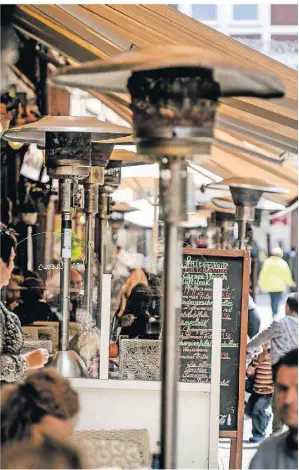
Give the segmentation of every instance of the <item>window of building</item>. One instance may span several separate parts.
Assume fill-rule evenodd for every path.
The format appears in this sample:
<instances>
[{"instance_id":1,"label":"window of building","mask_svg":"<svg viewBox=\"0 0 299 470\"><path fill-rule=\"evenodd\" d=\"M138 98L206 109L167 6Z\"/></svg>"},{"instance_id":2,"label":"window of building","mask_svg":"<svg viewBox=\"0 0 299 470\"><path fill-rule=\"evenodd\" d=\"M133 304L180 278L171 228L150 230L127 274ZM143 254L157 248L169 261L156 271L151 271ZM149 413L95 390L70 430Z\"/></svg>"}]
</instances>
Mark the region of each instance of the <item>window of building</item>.
<instances>
[{"instance_id":1,"label":"window of building","mask_svg":"<svg viewBox=\"0 0 299 470\"><path fill-rule=\"evenodd\" d=\"M245 45L253 49L258 51L262 50L262 46L263 46L262 42L261 35L255 34L242 34L244 35L238 34L239 35L235 34L236 35L231 35L231 39L232 38Z\"/></svg>"},{"instance_id":2,"label":"window of building","mask_svg":"<svg viewBox=\"0 0 299 470\"><path fill-rule=\"evenodd\" d=\"M272 5L271 6L271 24L274 25L298 25L298 5L294 4L274 4Z\"/></svg>"},{"instance_id":3,"label":"window of building","mask_svg":"<svg viewBox=\"0 0 299 470\"><path fill-rule=\"evenodd\" d=\"M217 20L217 5L215 4L195 4L197 5L193 5L193 18L199 21L213 21Z\"/></svg>"},{"instance_id":4,"label":"window of building","mask_svg":"<svg viewBox=\"0 0 299 470\"><path fill-rule=\"evenodd\" d=\"M232 38L236 40L241 41L242 39L247 40L245 39L252 40L257 40L261 39L261 35L257 34L234 34L236 35L231 35L231 39Z\"/></svg>"},{"instance_id":5,"label":"window of building","mask_svg":"<svg viewBox=\"0 0 299 470\"><path fill-rule=\"evenodd\" d=\"M258 5L256 4L235 4L237 5L233 5L233 19L237 21L247 21L257 20L258 18Z\"/></svg>"},{"instance_id":6,"label":"window of building","mask_svg":"<svg viewBox=\"0 0 299 470\"><path fill-rule=\"evenodd\" d=\"M271 37L271 51L277 53L297 53L298 51L298 35L272 34Z\"/></svg>"}]
</instances>

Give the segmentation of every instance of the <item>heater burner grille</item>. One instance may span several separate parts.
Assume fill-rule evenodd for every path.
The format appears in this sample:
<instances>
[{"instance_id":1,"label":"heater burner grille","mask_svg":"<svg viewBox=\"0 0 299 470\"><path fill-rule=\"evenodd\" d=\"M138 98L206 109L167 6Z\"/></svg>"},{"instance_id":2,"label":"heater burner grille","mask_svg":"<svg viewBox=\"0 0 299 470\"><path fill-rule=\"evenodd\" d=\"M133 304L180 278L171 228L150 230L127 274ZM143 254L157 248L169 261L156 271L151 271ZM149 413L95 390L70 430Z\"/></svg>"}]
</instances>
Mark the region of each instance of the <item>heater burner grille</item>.
<instances>
[{"instance_id":1,"label":"heater burner grille","mask_svg":"<svg viewBox=\"0 0 299 470\"><path fill-rule=\"evenodd\" d=\"M91 166L107 167L108 163L109 163L109 159L113 150L114 144L113 144L92 143L91 160Z\"/></svg>"},{"instance_id":2,"label":"heater burner grille","mask_svg":"<svg viewBox=\"0 0 299 470\"><path fill-rule=\"evenodd\" d=\"M184 137L191 134L195 137L212 137L213 126L218 99L220 95L220 87L213 79L211 71L203 69L201 71L183 68L166 69L142 72L134 72L128 82L128 88L132 97L131 108L134 114L134 126L137 139L163 138L172 139L176 137Z\"/></svg>"},{"instance_id":3,"label":"heater burner grille","mask_svg":"<svg viewBox=\"0 0 299 470\"><path fill-rule=\"evenodd\" d=\"M45 140L46 146L46 164L49 176L59 179L72 178L77 180L86 178L89 174L90 168L91 144L91 134L89 133L61 132L46 132Z\"/></svg>"}]
</instances>

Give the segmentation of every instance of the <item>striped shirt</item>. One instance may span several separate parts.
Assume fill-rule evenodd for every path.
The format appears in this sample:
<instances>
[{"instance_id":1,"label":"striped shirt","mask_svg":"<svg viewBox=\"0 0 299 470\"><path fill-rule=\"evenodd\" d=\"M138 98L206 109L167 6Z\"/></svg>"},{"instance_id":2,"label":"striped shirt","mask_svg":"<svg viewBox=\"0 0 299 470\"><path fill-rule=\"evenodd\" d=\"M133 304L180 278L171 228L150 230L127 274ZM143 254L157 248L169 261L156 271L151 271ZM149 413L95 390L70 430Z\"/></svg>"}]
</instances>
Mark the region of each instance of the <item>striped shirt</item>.
<instances>
[{"instance_id":1,"label":"striped shirt","mask_svg":"<svg viewBox=\"0 0 299 470\"><path fill-rule=\"evenodd\" d=\"M260 355L255 359L253 359L252 364L255 369L255 376L254 380L253 391L258 394L264 395L265 394L272 394L274 390L272 376L272 372L271 361L270 359L259 362Z\"/></svg>"},{"instance_id":2,"label":"striped shirt","mask_svg":"<svg viewBox=\"0 0 299 470\"><path fill-rule=\"evenodd\" d=\"M289 314L279 321L278 322L274 321L271 326L255 336L247 345L247 353L252 356L257 352L260 347L268 341L271 341L271 353L272 365L276 364L285 354L293 349L298 348L298 314Z\"/></svg>"}]
</instances>

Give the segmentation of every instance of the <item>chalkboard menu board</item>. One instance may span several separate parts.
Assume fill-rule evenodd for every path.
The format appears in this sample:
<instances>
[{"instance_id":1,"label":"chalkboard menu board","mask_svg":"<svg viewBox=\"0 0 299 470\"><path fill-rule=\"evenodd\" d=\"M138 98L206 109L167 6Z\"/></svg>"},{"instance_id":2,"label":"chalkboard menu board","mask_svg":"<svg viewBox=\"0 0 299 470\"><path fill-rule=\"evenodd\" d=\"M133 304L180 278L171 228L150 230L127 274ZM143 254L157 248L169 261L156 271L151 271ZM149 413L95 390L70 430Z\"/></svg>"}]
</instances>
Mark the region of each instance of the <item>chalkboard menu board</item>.
<instances>
[{"instance_id":1,"label":"chalkboard menu board","mask_svg":"<svg viewBox=\"0 0 299 470\"><path fill-rule=\"evenodd\" d=\"M236 252L221 251L217 250L192 250L184 249L182 280L182 304L180 318L180 382L210 383L211 377L212 327L213 291L213 279L217 277L223 278L222 309L221 375L220 410L219 424L222 431L237 431L238 419L239 391L239 373L241 330L242 297L244 273L244 252L237 252L241 255L236 257ZM248 289L246 295L246 307L248 298ZM233 257L228 255L234 253Z\"/></svg>"}]
</instances>

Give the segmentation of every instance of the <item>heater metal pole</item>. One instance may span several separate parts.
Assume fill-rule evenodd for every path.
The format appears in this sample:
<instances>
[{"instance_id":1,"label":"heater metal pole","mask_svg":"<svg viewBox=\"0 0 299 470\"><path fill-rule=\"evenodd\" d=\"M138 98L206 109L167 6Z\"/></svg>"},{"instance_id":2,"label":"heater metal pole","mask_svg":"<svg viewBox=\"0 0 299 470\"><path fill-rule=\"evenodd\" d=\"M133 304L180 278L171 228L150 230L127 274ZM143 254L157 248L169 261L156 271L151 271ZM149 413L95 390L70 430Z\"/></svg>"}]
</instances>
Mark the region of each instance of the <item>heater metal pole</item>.
<instances>
[{"instance_id":1,"label":"heater metal pole","mask_svg":"<svg viewBox=\"0 0 299 470\"><path fill-rule=\"evenodd\" d=\"M72 237L71 218L72 212L71 199L71 191L72 179L59 180L60 188L60 198L62 218L61 221L61 251L62 267L60 281L60 305L62 317L62 321L60 322L59 335L59 349L62 351L68 351L69 347L69 320L70 308L69 304L70 300L70 284L71 262L71 241Z\"/></svg>"},{"instance_id":2,"label":"heater metal pole","mask_svg":"<svg viewBox=\"0 0 299 470\"><path fill-rule=\"evenodd\" d=\"M33 271L33 246L32 231L32 227L33 226L29 225L27 227L27 268L29 271Z\"/></svg>"},{"instance_id":3,"label":"heater metal pole","mask_svg":"<svg viewBox=\"0 0 299 470\"><path fill-rule=\"evenodd\" d=\"M247 223L254 221L255 215L255 207L257 204L260 194L259 197L256 197L257 202L253 200L252 202L252 206L246 205L236 204L236 220L238 224L238 233L239 249L245 250L247 247L246 233L247 227Z\"/></svg>"},{"instance_id":4,"label":"heater metal pole","mask_svg":"<svg viewBox=\"0 0 299 470\"><path fill-rule=\"evenodd\" d=\"M184 160L170 160L163 158L160 168L160 194L164 221L165 239L164 276L163 320L162 346L162 394L161 439L161 457L160 468L167 469L176 469L177 433L177 398L178 376L178 354L179 324L181 297L181 283L182 245L180 223L184 218L185 200L183 193L183 181L186 180L187 172L184 168Z\"/></svg>"},{"instance_id":5,"label":"heater metal pole","mask_svg":"<svg viewBox=\"0 0 299 470\"><path fill-rule=\"evenodd\" d=\"M101 274L105 273L106 267L106 261L107 239L107 228L109 207L109 195L106 193L100 193L100 202L99 206L100 206L99 216L100 222L99 226L100 238L99 261L100 264Z\"/></svg>"},{"instance_id":6,"label":"heater metal pole","mask_svg":"<svg viewBox=\"0 0 299 470\"><path fill-rule=\"evenodd\" d=\"M98 209L98 184L84 184L84 191L85 195L84 200L86 216L86 234L85 257L84 286L84 306L87 312L87 317L91 320L93 313L93 283L94 253L95 231L95 214Z\"/></svg>"},{"instance_id":7,"label":"heater metal pole","mask_svg":"<svg viewBox=\"0 0 299 470\"><path fill-rule=\"evenodd\" d=\"M246 249L246 233L247 221L243 219L239 220L238 221L238 233L239 245L239 249L244 250Z\"/></svg>"},{"instance_id":8,"label":"heater metal pole","mask_svg":"<svg viewBox=\"0 0 299 470\"><path fill-rule=\"evenodd\" d=\"M180 273L180 258L181 246L179 233L179 229L175 224L169 223L165 223L165 247L164 282L164 319L162 340L163 342L163 356L165 359L162 368L162 412L161 435L161 468L166 469L172 469L176 468L177 429L177 393L178 371L178 356L177 352L178 330L178 321L179 311L176 299L179 295L180 287L176 281Z\"/></svg>"},{"instance_id":9,"label":"heater metal pole","mask_svg":"<svg viewBox=\"0 0 299 470\"><path fill-rule=\"evenodd\" d=\"M109 195L104 192L100 192L99 197L99 209L98 213L99 217L99 234L98 232L99 240L99 249L98 253L99 259L99 274L98 295L98 303L100 308L99 310L101 313L102 307L102 293L103 275L106 270L106 257L107 235L107 226L109 207L108 208ZM100 315L97 319L97 323L100 328ZM100 188L101 191L104 188Z\"/></svg>"}]
</instances>

